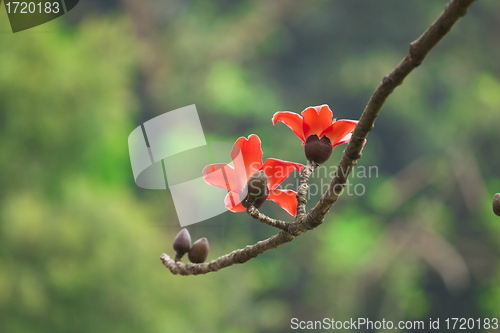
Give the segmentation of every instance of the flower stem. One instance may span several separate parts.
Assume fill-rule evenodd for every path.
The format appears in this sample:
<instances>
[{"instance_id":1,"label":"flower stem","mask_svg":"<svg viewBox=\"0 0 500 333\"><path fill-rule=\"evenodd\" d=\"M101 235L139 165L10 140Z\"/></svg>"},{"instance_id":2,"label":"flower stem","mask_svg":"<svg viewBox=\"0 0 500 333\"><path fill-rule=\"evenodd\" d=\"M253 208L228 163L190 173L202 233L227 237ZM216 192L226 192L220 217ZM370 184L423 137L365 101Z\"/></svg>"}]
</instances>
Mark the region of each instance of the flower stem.
<instances>
[{"instance_id":1,"label":"flower stem","mask_svg":"<svg viewBox=\"0 0 500 333\"><path fill-rule=\"evenodd\" d=\"M301 174L299 185L297 189L297 195L296 195L298 203L297 207L296 222L300 222L305 217L306 213L306 208L307 200L306 198L308 190L308 183L311 175L319 164L313 162L306 165Z\"/></svg>"}]
</instances>

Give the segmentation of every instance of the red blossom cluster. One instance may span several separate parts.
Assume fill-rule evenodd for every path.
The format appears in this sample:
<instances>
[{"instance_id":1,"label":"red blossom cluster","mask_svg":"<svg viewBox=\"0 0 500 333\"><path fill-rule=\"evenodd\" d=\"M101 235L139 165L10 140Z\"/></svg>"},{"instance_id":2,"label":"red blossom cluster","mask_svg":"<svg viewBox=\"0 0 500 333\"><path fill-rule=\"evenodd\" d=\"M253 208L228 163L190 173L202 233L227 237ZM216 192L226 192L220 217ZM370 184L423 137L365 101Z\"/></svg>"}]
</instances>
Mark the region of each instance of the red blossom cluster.
<instances>
[{"instance_id":1,"label":"red blossom cluster","mask_svg":"<svg viewBox=\"0 0 500 333\"><path fill-rule=\"evenodd\" d=\"M267 200L273 201L279 205L292 216L296 216L297 203L296 192L291 190L283 190L276 188L295 170L302 171L305 165L268 157L263 164L262 159L261 140L257 135L251 134L248 138L240 137L234 145L231 154L234 167L228 164L214 164L206 166L203 170L203 177L208 184L222 188L229 191L225 199L225 207L233 212L244 212L250 203L258 208ZM310 162L320 164L325 162L329 158L333 148L338 145L348 142L357 123L353 120L336 120L328 105L305 108L301 115L290 112L276 112L272 119L273 125L280 121L287 125L302 141L302 145L305 145L305 155Z\"/></svg>"}]
</instances>

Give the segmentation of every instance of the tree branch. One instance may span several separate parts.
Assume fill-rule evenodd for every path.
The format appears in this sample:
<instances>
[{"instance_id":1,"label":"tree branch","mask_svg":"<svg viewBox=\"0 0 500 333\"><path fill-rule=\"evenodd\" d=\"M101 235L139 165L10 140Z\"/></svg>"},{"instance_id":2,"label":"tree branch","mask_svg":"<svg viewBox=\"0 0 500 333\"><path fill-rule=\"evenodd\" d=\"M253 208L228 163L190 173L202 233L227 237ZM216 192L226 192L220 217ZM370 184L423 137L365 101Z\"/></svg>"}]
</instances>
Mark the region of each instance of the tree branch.
<instances>
[{"instance_id":1,"label":"tree branch","mask_svg":"<svg viewBox=\"0 0 500 333\"><path fill-rule=\"evenodd\" d=\"M247 211L250 215L264 223L283 229L276 235L252 245L234 251L208 263L198 264L176 262L164 253L160 258L165 266L174 274L189 275L198 275L216 271L234 264L243 263L267 251L278 247L290 241L304 232L314 229L322 223L325 215L337 200L346 184L353 167L361 156L361 151L367 136L373 127L375 120L387 98L397 86L401 84L406 76L415 68L420 65L425 57L430 51L451 29L461 16L465 15L474 0L451 0L435 22L416 40L410 44L410 49L407 55L389 75L385 76L370 99L356 127L339 163L336 174L330 183L328 188L314 208L305 216L307 184L315 166L309 165L302 171L297 197L298 202L296 223L289 223L273 219L266 216L251 206Z\"/></svg>"},{"instance_id":2,"label":"tree branch","mask_svg":"<svg viewBox=\"0 0 500 333\"><path fill-rule=\"evenodd\" d=\"M373 94L364 110L339 163L335 177L331 181L327 190L322 196L317 204L309 212L303 221L309 224L321 224L326 214L334 203L336 202L347 182L348 177L357 161L361 157L361 153L366 137L373 127L376 119L380 111L386 100L396 87L400 85L409 73L415 68L421 64L425 57L430 51L451 29L461 16L464 16L474 0L451 0L435 22L416 40L411 43L408 54L389 75L385 76Z\"/></svg>"}]
</instances>

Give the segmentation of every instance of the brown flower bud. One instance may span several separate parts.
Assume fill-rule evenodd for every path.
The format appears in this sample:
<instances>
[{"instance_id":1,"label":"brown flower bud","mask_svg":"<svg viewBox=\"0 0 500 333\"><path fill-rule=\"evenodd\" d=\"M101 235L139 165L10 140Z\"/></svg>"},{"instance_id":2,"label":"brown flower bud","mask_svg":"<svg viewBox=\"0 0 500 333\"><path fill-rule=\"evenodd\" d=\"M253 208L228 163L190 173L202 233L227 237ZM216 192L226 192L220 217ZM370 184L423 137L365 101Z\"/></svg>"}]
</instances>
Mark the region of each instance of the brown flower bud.
<instances>
[{"instance_id":1,"label":"brown flower bud","mask_svg":"<svg viewBox=\"0 0 500 333\"><path fill-rule=\"evenodd\" d=\"M254 174L250 177L247 183L247 191L248 199L252 201L259 199L265 195L267 191L267 177L264 171L260 170Z\"/></svg>"},{"instance_id":2,"label":"brown flower bud","mask_svg":"<svg viewBox=\"0 0 500 333\"><path fill-rule=\"evenodd\" d=\"M240 199L244 194L245 196L241 201L242 205L246 208L252 203L255 208L260 208L267 199L269 195L269 191L267 185L267 177L264 171L260 170L251 176L247 183L245 190L240 193Z\"/></svg>"},{"instance_id":3,"label":"brown flower bud","mask_svg":"<svg viewBox=\"0 0 500 333\"><path fill-rule=\"evenodd\" d=\"M188 256L189 260L193 263L204 263L207 258L209 251L209 244L207 238L203 238L199 239L195 242L193 244L190 250L189 251Z\"/></svg>"},{"instance_id":4,"label":"brown flower bud","mask_svg":"<svg viewBox=\"0 0 500 333\"><path fill-rule=\"evenodd\" d=\"M180 260L181 257L190 250L191 246L191 237L187 229L183 228L176 236L173 243L173 247L177 254L176 256L176 260Z\"/></svg>"},{"instance_id":5,"label":"brown flower bud","mask_svg":"<svg viewBox=\"0 0 500 333\"><path fill-rule=\"evenodd\" d=\"M496 193L493 198L493 212L498 216L500 216L500 193Z\"/></svg>"},{"instance_id":6,"label":"brown flower bud","mask_svg":"<svg viewBox=\"0 0 500 333\"><path fill-rule=\"evenodd\" d=\"M330 139L324 135L320 140L317 135L311 135L306 139L305 146L305 154L308 161L318 163L316 164L321 164L327 161L331 155L332 151L332 145Z\"/></svg>"}]
</instances>

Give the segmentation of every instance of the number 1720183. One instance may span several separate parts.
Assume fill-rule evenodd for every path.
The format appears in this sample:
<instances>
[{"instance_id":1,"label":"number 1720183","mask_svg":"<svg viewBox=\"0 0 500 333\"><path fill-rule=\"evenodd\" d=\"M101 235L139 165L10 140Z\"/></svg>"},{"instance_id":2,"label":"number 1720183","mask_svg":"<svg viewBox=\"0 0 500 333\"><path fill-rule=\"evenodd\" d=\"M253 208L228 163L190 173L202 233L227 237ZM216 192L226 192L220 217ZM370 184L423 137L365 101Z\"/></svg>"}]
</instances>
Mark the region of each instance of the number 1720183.
<instances>
[{"instance_id":1,"label":"number 1720183","mask_svg":"<svg viewBox=\"0 0 500 333\"><path fill-rule=\"evenodd\" d=\"M56 14L60 12L59 2L37 2L39 3L31 2L14 2L10 1L5 3L6 8L8 13L32 14L36 13L40 14L45 13L47 14L52 13Z\"/></svg>"}]
</instances>

